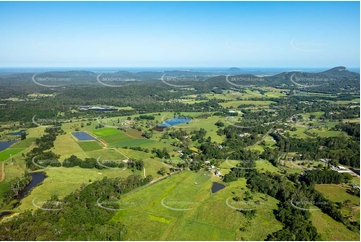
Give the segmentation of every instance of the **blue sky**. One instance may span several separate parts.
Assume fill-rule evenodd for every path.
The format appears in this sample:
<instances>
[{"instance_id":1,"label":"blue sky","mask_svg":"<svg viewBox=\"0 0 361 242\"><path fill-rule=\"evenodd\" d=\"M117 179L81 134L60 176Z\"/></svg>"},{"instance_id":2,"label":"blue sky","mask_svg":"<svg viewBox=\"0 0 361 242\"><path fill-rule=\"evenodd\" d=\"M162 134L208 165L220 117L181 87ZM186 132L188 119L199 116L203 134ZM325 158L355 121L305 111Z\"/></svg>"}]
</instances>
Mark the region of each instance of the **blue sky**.
<instances>
[{"instance_id":1,"label":"blue sky","mask_svg":"<svg viewBox=\"0 0 361 242\"><path fill-rule=\"evenodd\" d=\"M360 63L360 9L359 2L0 2L0 67L233 67L332 67L342 65L348 67L358 67Z\"/></svg>"}]
</instances>

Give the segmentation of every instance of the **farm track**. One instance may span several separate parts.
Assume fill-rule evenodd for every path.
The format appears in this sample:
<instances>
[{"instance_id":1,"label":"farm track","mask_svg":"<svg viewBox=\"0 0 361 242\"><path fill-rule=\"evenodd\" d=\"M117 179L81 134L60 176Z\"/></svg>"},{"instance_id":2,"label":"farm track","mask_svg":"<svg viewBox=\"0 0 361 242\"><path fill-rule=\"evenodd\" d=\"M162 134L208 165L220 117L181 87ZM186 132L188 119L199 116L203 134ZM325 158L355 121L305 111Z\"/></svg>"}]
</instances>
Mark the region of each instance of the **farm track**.
<instances>
[{"instance_id":1,"label":"farm track","mask_svg":"<svg viewBox=\"0 0 361 242\"><path fill-rule=\"evenodd\" d=\"M3 161L2 163L1 174L0 182L4 181L5 179L5 162L8 161L8 160L13 158L12 156L11 158L7 158L9 159ZM35 145L35 142L32 142L29 147L25 149L19 153L13 156L16 156L22 154L27 151ZM17 164L17 165L19 168L21 167Z\"/></svg>"},{"instance_id":2,"label":"farm track","mask_svg":"<svg viewBox=\"0 0 361 242\"><path fill-rule=\"evenodd\" d=\"M152 185L160 181L172 176L181 172L182 171L177 171L172 173L171 174L164 177L160 177L154 180L153 180L149 183L141 187L137 188L136 189L131 191L131 192L125 194L128 195L134 193L142 189Z\"/></svg>"},{"instance_id":3,"label":"farm track","mask_svg":"<svg viewBox=\"0 0 361 242\"><path fill-rule=\"evenodd\" d=\"M2 182L5 178L5 162L2 162L1 169L1 177L0 182Z\"/></svg>"}]
</instances>

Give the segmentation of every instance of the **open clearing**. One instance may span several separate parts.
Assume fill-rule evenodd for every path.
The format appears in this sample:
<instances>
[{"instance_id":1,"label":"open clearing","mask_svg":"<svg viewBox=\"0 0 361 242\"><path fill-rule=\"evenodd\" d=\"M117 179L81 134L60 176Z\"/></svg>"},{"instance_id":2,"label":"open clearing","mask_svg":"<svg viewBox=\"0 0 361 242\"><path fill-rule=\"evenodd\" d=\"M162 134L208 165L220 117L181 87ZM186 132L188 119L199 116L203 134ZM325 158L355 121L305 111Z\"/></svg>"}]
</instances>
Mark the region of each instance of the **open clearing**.
<instances>
[{"instance_id":1,"label":"open clearing","mask_svg":"<svg viewBox=\"0 0 361 242\"><path fill-rule=\"evenodd\" d=\"M241 240L264 240L268 234L278 230L283 227L274 217L272 209L276 208L277 200L269 198L267 202L262 202L258 205L251 205L246 203L232 204L234 193L241 196L247 190L244 179L227 185L224 189L212 194L210 190L212 185L212 179L217 179L210 176L209 172L201 171L197 173L188 171L184 171L179 174L173 176L148 187L139 190L133 193L127 194L121 197L121 202L129 206L125 209L116 213L112 220L124 223L130 228L137 228L129 230L127 239L136 240ZM248 221L242 213L233 208L227 206L227 199L232 206L239 208L256 208L258 216ZM255 193L253 196L255 200L261 200L262 194ZM239 227L244 227L246 231L240 232ZM261 230L258 228L262 226Z\"/></svg>"},{"instance_id":2,"label":"open clearing","mask_svg":"<svg viewBox=\"0 0 361 242\"><path fill-rule=\"evenodd\" d=\"M24 148L9 148L5 150L0 152L0 161L4 161L17 154L26 149Z\"/></svg>"},{"instance_id":3,"label":"open clearing","mask_svg":"<svg viewBox=\"0 0 361 242\"><path fill-rule=\"evenodd\" d=\"M70 168L59 167L54 169L46 169L45 172L48 177L43 181L41 185L36 186L30 193L28 196L21 200L21 205L14 210L19 211L24 211L27 209L36 209L32 203L32 200L35 199L36 203L43 202L50 199L52 195L56 195L61 198L80 188L82 184L89 184L89 181L93 181L101 179L106 176L109 178L116 177L126 177L132 174L131 170L113 169L105 169L99 170L94 168L92 169L88 169L76 167Z\"/></svg>"},{"instance_id":4,"label":"open clearing","mask_svg":"<svg viewBox=\"0 0 361 242\"><path fill-rule=\"evenodd\" d=\"M347 193L345 188L340 187L339 185L331 184L319 184L321 185L316 185L316 190L322 193L325 197L326 198L333 202L343 202L346 200L351 200L354 204L359 206L360 204L360 198L358 197Z\"/></svg>"},{"instance_id":5,"label":"open clearing","mask_svg":"<svg viewBox=\"0 0 361 242\"><path fill-rule=\"evenodd\" d=\"M359 241L360 237L357 233L351 231L341 223L336 221L333 219L328 215L319 210L312 210L314 211L310 211L312 224L316 227L318 234L320 234L322 240L333 241Z\"/></svg>"}]
</instances>

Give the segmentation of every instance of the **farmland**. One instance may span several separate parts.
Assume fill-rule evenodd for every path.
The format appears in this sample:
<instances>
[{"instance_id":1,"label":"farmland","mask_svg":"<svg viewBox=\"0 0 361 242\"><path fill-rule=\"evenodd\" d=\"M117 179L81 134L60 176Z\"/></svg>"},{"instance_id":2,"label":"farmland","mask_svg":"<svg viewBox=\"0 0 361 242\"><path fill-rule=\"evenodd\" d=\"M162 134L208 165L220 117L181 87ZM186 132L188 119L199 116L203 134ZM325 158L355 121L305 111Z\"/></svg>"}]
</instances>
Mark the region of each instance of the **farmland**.
<instances>
[{"instance_id":1,"label":"farmland","mask_svg":"<svg viewBox=\"0 0 361 242\"><path fill-rule=\"evenodd\" d=\"M300 97L307 99L325 98L336 99L337 95L320 94L313 92L296 92L290 96L290 89L261 86L241 89L231 88L216 89L194 94L199 89L191 88L154 91L160 100L147 107L153 111L144 111L137 103L111 112L83 111L71 106L71 114L61 109L55 113L61 122L55 126L40 126L43 119L39 117L25 127L18 122L3 123L0 135L5 140L18 140L12 146L0 152L0 161L4 161L5 179L0 185L0 205L3 210L14 212L14 217L21 217L26 210L43 210L38 207L48 200L62 200L94 184L107 184L114 179L147 180L148 184L144 184L133 191L105 194L103 199L119 203L120 209L109 214L111 223L122 224L128 229L125 240L262 240L289 235L292 219L282 220L276 213L294 214L298 212L285 205L292 196L296 196L296 187L307 197L313 188L307 185L308 190L297 186L303 178L306 170L321 172L329 167L319 159L327 158L333 166L341 165L358 168L354 163L357 152L354 148L358 142L356 125L360 122L356 111L347 108L348 103L328 102L313 103L311 109L308 101L298 102ZM328 239L356 238L351 223L359 223L359 204L357 196L347 192L349 182L359 184L359 178L354 177L339 184L319 184L314 187L326 199L336 204L335 208L344 220L340 223L326 211L310 210L310 217L300 213L302 226L312 226L317 229L317 238ZM46 178L21 199L6 199L17 178L23 179L24 175L35 170L45 172ZM161 129L157 126L176 118L189 118L190 120ZM34 154L49 163L46 167L34 166L32 160ZM254 178L261 177L277 192L273 194L271 189L267 189ZM31 95L35 102L44 98L51 99L60 95ZM225 186L215 193L211 192L214 181ZM26 137L15 137L10 134L26 129ZM328 118L329 113L340 116L333 119ZM298 231L292 235L309 236ZM343 112L330 112L338 108ZM281 196L286 188L286 196ZM338 229L332 230L331 225Z\"/></svg>"},{"instance_id":2,"label":"farmland","mask_svg":"<svg viewBox=\"0 0 361 242\"><path fill-rule=\"evenodd\" d=\"M263 240L269 232L278 230L282 227L275 219L272 211L277 201L273 200L267 202L260 205L249 205L253 202L245 203L242 206L256 207L259 216L251 220L251 224L247 223L247 219L239 212L227 206L226 200L232 196L232 192L236 191L241 195L245 191L239 189L245 186L244 181L233 184L214 194L210 192L212 180L208 173L201 172L197 173L185 172L181 173L156 184L133 193L122 197L121 202L125 204L135 204L128 209L120 211L113 217L113 221L120 221L130 225L134 225L139 229L130 231L129 235L132 240L158 239L165 240L183 240L196 239L219 240L237 240L242 238L248 240ZM266 230L255 232L255 228L261 224ZM239 226L246 228L245 232L239 232ZM261 194L257 194L254 199L260 199ZM205 228L212 228L210 231ZM150 226L145 226L145 224L150 224Z\"/></svg>"}]
</instances>

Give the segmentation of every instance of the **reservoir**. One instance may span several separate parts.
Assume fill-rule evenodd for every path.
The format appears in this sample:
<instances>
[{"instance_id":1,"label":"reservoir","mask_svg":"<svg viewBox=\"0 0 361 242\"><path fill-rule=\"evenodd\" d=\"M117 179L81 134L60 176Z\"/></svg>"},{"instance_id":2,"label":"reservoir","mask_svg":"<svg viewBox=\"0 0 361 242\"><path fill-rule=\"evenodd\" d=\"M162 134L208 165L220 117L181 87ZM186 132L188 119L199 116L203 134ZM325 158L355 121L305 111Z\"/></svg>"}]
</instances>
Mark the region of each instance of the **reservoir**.
<instances>
[{"instance_id":1,"label":"reservoir","mask_svg":"<svg viewBox=\"0 0 361 242\"><path fill-rule=\"evenodd\" d=\"M46 178L44 173L42 172L32 172L34 173L30 173L30 174L32 178L31 182L27 185L23 191L21 191L18 197L19 200L23 198L28 194L31 189L35 187L40 183Z\"/></svg>"},{"instance_id":2,"label":"reservoir","mask_svg":"<svg viewBox=\"0 0 361 242\"><path fill-rule=\"evenodd\" d=\"M12 133L11 133L8 135L15 136L21 136L23 132L24 133L27 131L25 130L20 130L20 131Z\"/></svg>"},{"instance_id":3,"label":"reservoir","mask_svg":"<svg viewBox=\"0 0 361 242\"><path fill-rule=\"evenodd\" d=\"M80 141L87 141L92 140L99 141L87 133L85 132L73 132L72 134Z\"/></svg>"},{"instance_id":4,"label":"reservoir","mask_svg":"<svg viewBox=\"0 0 361 242\"><path fill-rule=\"evenodd\" d=\"M0 212L0 219L5 216L8 215L12 214L12 212L6 211L4 212Z\"/></svg>"},{"instance_id":5,"label":"reservoir","mask_svg":"<svg viewBox=\"0 0 361 242\"><path fill-rule=\"evenodd\" d=\"M225 186L222 184L215 182L213 182L212 189L212 193L214 193L224 188Z\"/></svg>"},{"instance_id":6,"label":"reservoir","mask_svg":"<svg viewBox=\"0 0 361 242\"><path fill-rule=\"evenodd\" d=\"M31 182L27 185L23 191L21 191L17 199L20 200L27 196L30 190L35 187L40 183L46 178L44 173L42 172L33 172L35 173L30 173L30 174L32 178ZM12 212L10 211L3 211L5 212L0 212L0 219L5 216L12 214Z\"/></svg>"},{"instance_id":7,"label":"reservoir","mask_svg":"<svg viewBox=\"0 0 361 242\"><path fill-rule=\"evenodd\" d=\"M13 144L17 142L18 141L0 141L0 151L2 151L6 149L12 145Z\"/></svg>"},{"instance_id":8,"label":"reservoir","mask_svg":"<svg viewBox=\"0 0 361 242\"><path fill-rule=\"evenodd\" d=\"M159 127L168 127L174 125L180 124L183 123L187 123L191 121L191 119L187 118L183 118L177 117L179 118L173 118L159 125Z\"/></svg>"}]
</instances>

